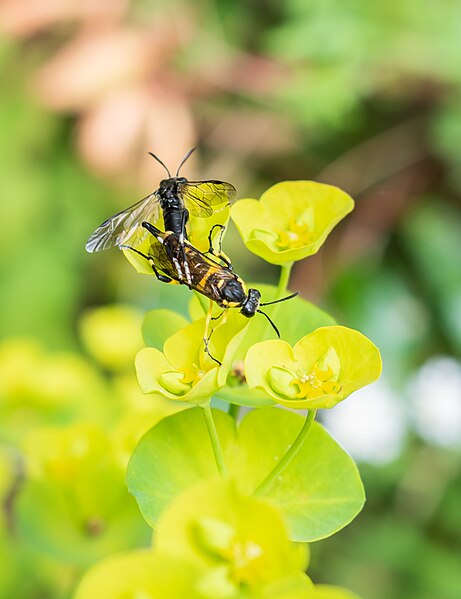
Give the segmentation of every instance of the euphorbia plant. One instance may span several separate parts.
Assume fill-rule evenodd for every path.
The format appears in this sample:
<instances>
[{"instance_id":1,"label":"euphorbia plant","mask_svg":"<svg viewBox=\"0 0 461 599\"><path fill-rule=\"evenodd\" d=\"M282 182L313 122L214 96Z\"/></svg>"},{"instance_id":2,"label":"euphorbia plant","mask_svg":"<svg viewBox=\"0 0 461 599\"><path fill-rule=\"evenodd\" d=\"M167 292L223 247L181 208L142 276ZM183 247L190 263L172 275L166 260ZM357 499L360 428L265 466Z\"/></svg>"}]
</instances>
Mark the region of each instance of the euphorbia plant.
<instances>
[{"instance_id":1,"label":"euphorbia plant","mask_svg":"<svg viewBox=\"0 0 461 599\"><path fill-rule=\"evenodd\" d=\"M282 334L279 340L264 318L248 320L232 310L225 321L216 320L211 342L213 359L203 350L204 315L199 301L191 301L191 323L172 311L161 310L149 312L142 330L147 346L136 357L137 378L145 394L183 402L192 406L162 420L144 435L132 454L128 469L128 487L136 498L144 518L155 531L152 551L109 560L88 574L76 596L81 599L98 595L113 599L126 596L163 597L187 596L200 598L325 599L353 598L349 592L331 587L315 587L304 573L307 563L306 542L316 541L339 531L357 515L364 503L363 487L355 463L315 419L318 409L330 409L355 391L379 378L381 367L380 353L370 340L357 331L336 324L331 316L300 298L267 309ZM293 262L317 252L334 226L353 208L353 199L336 187L307 181L275 184L258 200L240 200L230 211L248 249L282 269L277 286L260 286L265 302L285 295ZM138 579L128 573L138 571L138 563L159 574ZM211 408L215 397L229 404L228 412ZM253 407L239 422L237 409L241 404ZM174 566L175 576L166 576L162 563ZM306 416L282 408L308 409ZM136 258L135 265L140 272L148 272ZM104 583L103 571L111 580Z\"/></svg>"}]
</instances>

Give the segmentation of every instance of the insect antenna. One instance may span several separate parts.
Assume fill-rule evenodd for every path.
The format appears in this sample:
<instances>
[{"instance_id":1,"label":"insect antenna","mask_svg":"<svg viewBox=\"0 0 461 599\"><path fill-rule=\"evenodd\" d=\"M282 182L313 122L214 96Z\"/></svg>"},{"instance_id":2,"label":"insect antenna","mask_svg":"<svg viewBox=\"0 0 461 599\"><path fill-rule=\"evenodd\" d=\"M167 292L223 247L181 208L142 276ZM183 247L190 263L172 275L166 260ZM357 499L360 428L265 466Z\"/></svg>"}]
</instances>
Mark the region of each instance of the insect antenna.
<instances>
[{"instance_id":1,"label":"insect antenna","mask_svg":"<svg viewBox=\"0 0 461 599\"><path fill-rule=\"evenodd\" d=\"M258 309L257 312L265 316L266 318L269 322L279 338L280 338L280 333L274 322L271 319L266 313Z\"/></svg>"},{"instance_id":2,"label":"insect antenna","mask_svg":"<svg viewBox=\"0 0 461 599\"><path fill-rule=\"evenodd\" d=\"M165 164L154 154L152 152L148 152L149 156L150 155L156 160L164 167L168 174L169 178L171 178L171 174L169 170Z\"/></svg>"},{"instance_id":3,"label":"insect antenna","mask_svg":"<svg viewBox=\"0 0 461 599\"><path fill-rule=\"evenodd\" d=\"M289 300L295 297L300 293L298 292L296 292L292 294L283 298L269 302L258 304L261 306L265 306L274 304Z\"/></svg>"},{"instance_id":4,"label":"insect antenna","mask_svg":"<svg viewBox=\"0 0 461 599\"><path fill-rule=\"evenodd\" d=\"M196 147L193 147L188 151L181 161L179 165L175 176L177 177L181 168L188 159L192 153L196 150Z\"/></svg>"}]
</instances>

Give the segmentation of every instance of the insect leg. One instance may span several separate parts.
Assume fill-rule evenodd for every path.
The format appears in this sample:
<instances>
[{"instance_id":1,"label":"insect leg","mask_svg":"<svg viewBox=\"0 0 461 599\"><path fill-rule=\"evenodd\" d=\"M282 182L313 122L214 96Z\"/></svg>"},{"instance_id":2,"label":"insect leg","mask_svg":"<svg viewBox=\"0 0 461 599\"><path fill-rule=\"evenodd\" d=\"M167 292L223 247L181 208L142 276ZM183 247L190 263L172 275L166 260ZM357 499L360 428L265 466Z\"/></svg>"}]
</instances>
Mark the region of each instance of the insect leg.
<instances>
[{"instance_id":1,"label":"insect leg","mask_svg":"<svg viewBox=\"0 0 461 599\"><path fill-rule=\"evenodd\" d=\"M179 281L181 284L184 280L184 276L179 262L176 255L172 252L171 248L167 241L168 237L157 228L147 221L143 221L142 226L152 234L164 247L168 256L173 263L178 276ZM188 264L187 269L188 271Z\"/></svg>"},{"instance_id":2,"label":"insect leg","mask_svg":"<svg viewBox=\"0 0 461 599\"><path fill-rule=\"evenodd\" d=\"M210 301L210 307L207 314L205 323L205 327L203 339L204 344L205 348L205 353L209 355L210 358L220 366L223 364L220 361L213 357L209 349L209 341L213 332L213 328L209 334L207 333L211 327L212 313L213 303L214 302Z\"/></svg>"},{"instance_id":3,"label":"insect leg","mask_svg":"<svg viewBox=\"0 0 461 599\"><path fill-rule=\"evenodd\" d=\"M227 322L228 315L230 310L226 309L225 308L224 315L220 324L223 325Z\"/></svg>"},{"instance_id":4,"label":"insect leg","mask_svg":"<svg viewBox=\"0 0 461 599\"><path fill-rule=\"evenodd\" d=\"M120 245L119 247L124 249L128 249L135 252L139 255L146 259L150 264L153 271L159 281L166 283L171 283L172 279L158 272L152 257L128 245Z\"/></svg>"},{"instance_id":5,"label":"insect leg","mask_svg":"<svg viewBox=\"0 0 461 599\"><path fill-rule=\"evenodd\" d=\"M169 244L165 244L164 247L169 258L173 264L179 279L180 283L184 283L184 275L182 267L183 265L186 275L187 280L187 273L189 273L189 278L190 280L190 275L188 263L184 261L178 259L178 253L173 251ZM188 286L190 284L188 280L185 281Z\"/></svg>"},{"instance_id":6,"label":"insect leg","mask_svg":"<svg viewBox=\"0 0 461 599\"><path fill-rule=\"evenodd\" d=\"M211 320L219 320L223 315L226 311L226 309L223 309L221 313L219 315L212 317L211 316Z\"/></svg>"},{"instance_id":7,"label":"insect leg","mask_svg":"<svg viewBox=\"0 0 461 599\"><path fill-rule=\"evenodd\" d=\"M179 236L179 241L182 247L183 245L184 247L184 241L186 237L187 239L186 230L186 225L188 218L189 214L187 209L183 208L181 215L181 232Z\"/></svg>"},{"instance_id":8,"label":"insect leg","mask_svg":"<svg viewBox=\"0 0 461 599\"><path fill-rule=\"evenodd\" d=\"M164 233L156 227L150 223L146 221L142 221L142 227L149 231L159 242L163 244L164 242Z\"/></svg>"},{"instance_id":9,"label":"insect leg","mask_svg":"<svg viewBox=\"0 0 461 599\"><path fill-rule=\"evenodd\" d=\"M184 245L186 223L188 218L188 212L185 208L182 213L181 222L181 233L179 237L180 249L181 255L181 259L184 269L187 284L192 286L192 281L188 262Z\"/></svg>"},{"instance_id":10,"label":"insect leg","mask_svg":"<svg viewBox=\"0 0 461 599\"><path fill-rule=\"evenodd\" d=\"M232 264L230 260L222 250L222 244L223 236L226 226L219 224L215 224L211 229L208 236L209 248L206 254L210 254L221 260L231 271L233 269ZM212 236L215 228L220 228L221 230L218 243L219 248L217 252L213 246Z\"/></svg>"}]
</instances>

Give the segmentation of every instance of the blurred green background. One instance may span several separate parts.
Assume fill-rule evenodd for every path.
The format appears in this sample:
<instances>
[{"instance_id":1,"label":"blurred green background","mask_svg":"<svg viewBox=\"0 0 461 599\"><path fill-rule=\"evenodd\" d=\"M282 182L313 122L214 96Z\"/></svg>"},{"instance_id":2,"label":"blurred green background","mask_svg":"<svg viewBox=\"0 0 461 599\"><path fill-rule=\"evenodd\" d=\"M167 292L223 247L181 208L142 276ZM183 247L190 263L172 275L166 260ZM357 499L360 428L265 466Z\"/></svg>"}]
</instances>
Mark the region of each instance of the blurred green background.
<instances>
[{"instance_id":1,"label":"blurred green background","mask_svg":"<svg viewBox=\"0 0 461 599\"><path fill-rule=\"evenodd\" d=\"M341 323L364 331L382 350L385 371L380 382L322 416L328 427L358 461L369 499L359 519L338 535L313 545L310 574L315 581L343 585L369 599L458 599L461 595L461 315L461 3L456 1L276 0L155 1L151 0L76 1L0 0L2 94L0 98L0 187L1 191L0 318L0 496L8 509L0 525L0 555L6 568L0 576L0 596L30 599L67 597L83 568L106 553L148 542L148 534L135 511L124 520L134 539L107 539L89 555L85 538L98 531L98 522L85 519L85 535L77 522L74 536L47 544L28 519L44 489L27 488L15 522L10 508L19 490L8 485L17 473L34 472L36 486L52 479L57 486L55 505L72 476L61 471L56 456L39 457L48 448L71 447L60 435L65 424L86 439L89 455L97 456L108 443L120 466L149 420L151 424L170 408L151 409L136 389L131 359L139 344L136 334L144 310L174 304L185 311L188 290L159 285L150 277L139 276L115 250L89 256L83 249L87 237L101 221L152 191L164 173L145 153L155 151L172 169L192 144L200 148L182 171L191 178L216 178L233 182L240 197L256 197L273 182L289 179L312 179L341 186L357 200L356 210L334 231L319 254L296 265L290 287L333 313ZM224 246L242 277L273 282L277 272L247 252L231 228ZM106 476L122 489L123 477L112 464ZM100 432L79 430L81 420L91 420ZM126 410L139 419L127 433ZM54 427L50 437L35 437L42 427ZM121 303L121 308L94 312L95 307ZM64 556L61 548L75 545L75 552ZM35 520L46 521L50 514L36 513ZM105 505L106 514L118 513L114 507Z\"/></svg>"}]
</instances>

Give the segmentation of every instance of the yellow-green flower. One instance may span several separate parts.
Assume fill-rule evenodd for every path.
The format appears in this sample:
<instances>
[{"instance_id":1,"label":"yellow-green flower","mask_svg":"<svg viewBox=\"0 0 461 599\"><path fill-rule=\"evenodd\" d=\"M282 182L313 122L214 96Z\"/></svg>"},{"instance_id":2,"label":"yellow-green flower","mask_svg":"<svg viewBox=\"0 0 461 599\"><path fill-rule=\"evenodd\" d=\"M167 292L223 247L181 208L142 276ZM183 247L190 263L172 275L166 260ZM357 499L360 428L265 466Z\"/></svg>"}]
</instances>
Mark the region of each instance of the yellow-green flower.
<instances>
[{"instance_id":1,"label":"yellow-green flower","mask_svg":"<svg viewBox=\"0 0 461 599\"><path fill-rule=\"evenodd\" d=\"M302 572L306 564L306 555L304 547L290 542L285 524L276 508L265 501L242 495L236 488L233 482L220 479L201 482L182 493L163 513L157 525L154 546L158 554L170 554L195 566L203 572L197 586L205 597L237 599L243 596L255 597L269 584Z\"/></svg>"},{"instance_id":2,"label":"yellow-green flower","mask_svg":"<svg viewBox=\"0 0 461 599\"><path fill-rule=\"evenodd\" d=\"M156 554L150 550L137 550L112 556L97 564L86 573L75 593L74 599L182 599L206 599L194 589L196 571L188 564L180 561L171 556L163 556Z\"/></svg>"},{"instance_id":3,"label":"yellow-green flower","mask_svg":"<svg viewBox=\"0 0 461 599\"><path fill-rule=\"evenodd\" d=\"M65 427L42 427L29 434L24 442L27 476L30 480L46 481L53 484L72 487L77 486L81 479L89 480L93 477L101 476L102 471L109 472L116 477L120 475L121 480L123 474L122 467L117 463L111 442L106 432L98 426L81 422ZM95 492L88 486L87 492L91 495ZM82 493L83 487L78 487L78 493Z\"/></svg>"},{"instance_id":4,"label":"yellow-green flower","mask_svg":"<svg viewBox=\"0 0 461 599\"><path fill-rule=\"evenodd\" d=\"M358 331L341 326L320 327L301 339L293 348L283 340L272 340L259 343L250 348L245 359L245 368L248 384L262 390L279 404L294 408L331 408L356 390L373 382L380 376L382 365L379 351L373 343Z\"/></svg>"},{"instance_id":5,"label":"yellow-green flower","mask_svg":"<svg viewBox=\"0 0 461 599\"><path fill-rule=\"evenodd\" d=\"M302 259L317 252L334 226L354 208L354 202L348 194L336 187L311 181L289 181L276 184L267 190L261 197L260 201L253 199L240 200L232 207L231 216L239 231L247 248L270 263L281 265Z\"/></svg>"},{"instance_id":6,"label":"yellow-green flower","mask_svg":"<svg viewBox=\"0 0 461 599\"><path fill-rule=\"evenodd\" d=\"M143 345L141 330L143 316L141 312L130 306L118 305L111 305L94 309L85 313L80 321L80 330L83 341L91 355L105 367L116 370L131 368L136 353Z\"/></svg>"},{"instance_id":7,"label":"yellow-green flower","mask_svg":"<svg viewBox=\"0 0 461 599\"><path fill-rule=\"evenodd\" d=\"M100 428L92 424L79 423L68 427L41 428L29 434L24 446L26 475L15 505L16 527L35 550L73 564L88 566L105 555L118 550L129 549L145 542L148 532L136 506L134 499L129 495L124 482L124 469L119 461L109 436Z\"/></svg>"},{"instance_id":8,"label":"yellow-green flower","mask_svg":"<svg viewBox=\"0 0 461 599\"><path fill-rule=\"evenodd\" d=\"M62 424L86 417L92 418L102 414L102 406L109 393L108 383L92 365L77 354L69 352L48 352L37 340L12 337L0 343L0 437L15 445L21 444L28 434L43 425ZM100 402L95 402L95 398L99 398ZM112 405L107 401L107 407Z\"/></svg>"},{"instance_id":9,"label":"yellow-green flower","mask_svg":"<svg viewBox=\"0 0 461 599\"><path fill-rule=\"evenodd\" d=\"M248 320L236 312L230 312L225 324L214 324L215 329L209 342L209 349L212 356L222 364L221 366L206 353L203 338L205 326L205 318L197 320L176 332L165 341L162 352L154 348L145 348L139 352L136 358L136 367L139 383L144 393L155 393L167 398L199 404L207 403L213 394L224 385L234 357L248 325Z\"/></svg>"}]
</instances>

